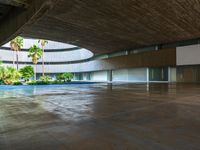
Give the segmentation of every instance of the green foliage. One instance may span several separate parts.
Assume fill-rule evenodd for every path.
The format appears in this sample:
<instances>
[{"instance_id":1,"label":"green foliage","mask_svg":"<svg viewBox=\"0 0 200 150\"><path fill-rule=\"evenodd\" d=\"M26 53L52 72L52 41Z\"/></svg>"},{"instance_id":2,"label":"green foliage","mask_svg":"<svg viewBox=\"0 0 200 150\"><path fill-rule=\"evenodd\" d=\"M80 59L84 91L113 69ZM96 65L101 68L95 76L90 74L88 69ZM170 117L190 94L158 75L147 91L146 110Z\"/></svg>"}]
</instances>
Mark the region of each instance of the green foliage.
<instances>
[{"instance_id":1,"label":"green foliage","mask_svg":"<svg viewBox=\"0 0 200 150\"><path fill-rule=\"evenodd\" d=\"M66 81L70 82L73 77L73 74L71 73L65 73L63 74L64 78L64 81L68 80Z\"/></svg>"},{"instance_id":2,"label":"green foliage","mask_svg":"<svg viewBox=\"0 0 200 150\"><path fill-rule=\"evenodd\" d=\"M35 80L33 80L26 83L29 85L37 85L36 82L38 81Z\"/></svg>"},{"instance_id":3,"label":"green foliage","mask_svg":"<svg viewBox=\"0 0 200 150\"><path fill-rule=\"evenodd\" d=\"M14 85L23 85L23 83L19 81L17 81L12 84Z\"/></svg>"},{"instance_id":4,"label":"green foliage","mask_svg":"<svg viewBox=\"0 0 200 150\"><path fill-rule=\"evenodd\" d=\"M73 77L73 74L71 73L65 73L61 74L58 74L56 77L57 80L53 81L52 82L52 78L49 76L41 76L39 80L37 82L36 80L26 83L29 85L40 85L55 84L62 84L66 82L66 81L69 82L70 82Z\"/></svg>"},{"instance_id":5,"label":"green foliage","mask_svg":"<svg viewBox=\"0 0 200 150\"><path fill-rule=\"evenodd\" d=\"M40 43L43 48L47 43L48 45L48 41L44 39L40 39L39 41L38 39L38 43Z\"/></svg>"},{"instance_id":6,"label":"green foliage","mask_svg":"<svg viewBox=\"0 0 200 150\"><path fill-rule=\"evenodd\" d=\"M27 81L32 77L34 76L34 71L33 67L29 66L25 66L25 67L20 69L21 77L26 81Z\"/></svg>"},{"instance_id":7,"label":"green foliage","mask_svg":"<svg viewBox=\"0 0 200 150\"><path fill-rule=\"evenodd\" d=\"M21 50L21 47L23 47L23 40L24 40L21 36L17 36L17 37L12 40L11 39L10 45L12 50L17 51Z\"/></svg>"},{"instance_id":8,"label":"green foliage","mask_svg":"<svg viewBox=\"0 0 200 150\"><path fill-rule=\"evenodd\" d=\"M26 83L29 85L45 85L50 84L50 82L46 82L42 81L38 80L40 81L34 80L33 81Z\"/></svg>"},{"instance_id":9,"label":"green foliage","mask_svg":"<svg viewBox=\"0 0 200 150\"><path fill-rule=\"evenodd\" d=\"M64 80L63 74L57 74L56 76L56 80L60 81Z\"/></svg>"},{"instance_id":10,"label":"green foliage","mask_svg":"<svg viewBox=\"0 0 200 150\"><path fill-rule=\"evenodd\" d=\"M52 81L52 84L63 84L65 82L58 80L54 80L56 81Z\"/></svg>"},{"instance_id":11,"label":"green foliage","mask_svg":"<svg viewBox=\"0 0 200 150\"><path fill-rule=\"evenodd\" d=\"M33 80L33 81L26 83L29 85L44 85L50 84L54 83L51 81L51 77L49 76L41 76L39 80Z\"/></svg>"},{"instance_id":12,"label":"green foliage","mask_svg":"<svg viewBox=\"0 0 200 150\"><path fill-rule=\"evenodd\" d=\"M47 82L49 82L52 78L49 76L41 76L40 79L40 81Z\"/></svg>"},{"instance_id":13,"label":"green foliage","mask_svg":"<svg viewBox=\"0 0 200 150\"><path fill-rule=\"evenodd\" d=\"M40 59L42 57L43 53L42 49L35 45L34 45L30 47L28 53L29 53L28 56L29 57L33 58L32 59L33 64L37 64L39 58Z\"/></svg>"},{"instance_id":14,"label":"green foliage","mask_svg":"<svg viewBox=\"0 0 200 150\"><path fill-rule=\"evenodd\" d=\"M0 68L0 82L6 84L12 84L16 81L18 81L21 75L15 68L11 67L5 67L1 65Z\"/></svg>"},{"instance_id":15,"label":"green foliage","mask_svg":"<svg viewBox=\"0 0 200 150\"><path fill-rule=\"evenodd\" d=\"M38 81L34 80L29 82L26 84L31 85L43 85L56 84L64 84L64 81L57 81L59 80L45 82L43 81L42 81L38 80L40 81L36 80Z\"/></svg>"},{"instance_id":16,"label":"green foliage","mask_svg":"<svg viewBox=\"0 0 200 150\"><path fill-rule=\"evenodd\" d=\"M4 83L1 79L0 81L0 85L4 85Z\"/></svg>"},{"instance_id":17,"label":"green foliage","mask_svg":"<svg viewBox=\"0 0 200 150\"><path fill-rule=\"evenodd\" d=\"M73 74L71 73L65 72L67 73L59 74L57 75L56 78L58 81L62 81L67 82L65 81L70 82L73 77Z\"/></svg>"}]
</instances>

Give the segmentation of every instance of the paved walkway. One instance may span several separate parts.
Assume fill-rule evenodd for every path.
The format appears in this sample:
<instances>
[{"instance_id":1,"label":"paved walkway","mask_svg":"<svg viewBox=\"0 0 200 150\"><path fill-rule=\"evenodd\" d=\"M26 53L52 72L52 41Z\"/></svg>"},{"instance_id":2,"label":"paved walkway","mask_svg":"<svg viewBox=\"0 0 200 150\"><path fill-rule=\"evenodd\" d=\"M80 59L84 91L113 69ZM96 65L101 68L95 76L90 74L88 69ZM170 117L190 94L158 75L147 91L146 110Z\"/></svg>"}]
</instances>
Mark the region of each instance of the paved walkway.
<instances>
[{"instance_id":1,"label":"paved walkway","mask_svg":"<svg viewBox=\"0 0 200 150\"><path fill-rule=\"evenodd\" d=\"M63 90L54 89L46 91L37 95L29 96L23 96L4 98L0 98L0 150L200 150L200 84L170 84L151 84L148 86L144 84L116 84L112 85L100 84L84 85Z\"/></svg>"}]
</instances>

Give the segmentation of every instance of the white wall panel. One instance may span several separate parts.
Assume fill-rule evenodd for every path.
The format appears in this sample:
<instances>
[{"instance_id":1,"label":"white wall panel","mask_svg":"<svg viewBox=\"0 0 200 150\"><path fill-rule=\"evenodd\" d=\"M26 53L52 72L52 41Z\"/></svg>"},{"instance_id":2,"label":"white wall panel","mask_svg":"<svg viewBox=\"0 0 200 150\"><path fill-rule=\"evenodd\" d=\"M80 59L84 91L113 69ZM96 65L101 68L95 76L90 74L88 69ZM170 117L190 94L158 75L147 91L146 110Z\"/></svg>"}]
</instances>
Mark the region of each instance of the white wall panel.
<instances>
[{"instance_id":1,"label":"white wall panel","mask_svg":"<svg viewBox=\"0 0 200 150\"><path fill-rule=\"evenodd\" d=\"M80 49L71 51L55 52L45 52L44 56L45 58L45 62L59 62L74 61L86 59L91 58L93 55L93 53L85 49ZM0 60L8 61L12 61L13 59L13 51L9 50L4 50L0 49ZM28 52L22 51L20 51L19 54L19 62L31 62L31 58L28 57ZM16 56L14 58L16 61ZM41 62L41 59L38 61Z\"/></svg>"},{"instance_id":2,"label":"white wall panel","mask_svg":"<svg viewBox=\"0 0 200 150\"><path fill-rule=\"evenodd\" d=\"M147 80L147 68L135 68L133 69L127 69L113 70L113 81L124 81L139 82L146 82Z\"/></svg>"},{"instance_id":3,"label":"white wall panel","mask_svg":"<svg viewBox=\"0 0 200 150\"><path fill-rule=\"evenodd\" d=\"M91 75L91 80L94 81L107 81L107 71L99 71L97 72L92 72Z\"/></svg>"},{"instance_id":4,"label":"white wall panel","mask_svg":"<svg viewBox=\"0 0 200 150\"><path fill-rule=\"evenodd\" d=\"M128 69L128 81L137 82L146 82L147 80L147 68L135 68L133 69Z\"/></svg>"},{"instance_id":5,"label":"white wall panel","mask_svg":"<svg viewBox=\"0 0 200 150\"><path fill-rule=\"evenodd\" d=\"M176 82L176 68L169 68L169 82Z\"/></svg>"},{"instance_id":6,"label":"white wall panel","mask_svg":"<svg viewBox=\"0 0 200 150\"><path fill-rule=\"evenodd\" d=\"M177 65L191 65L200 64L200 45L198 44L199 45L194 45L179 47L177 47L176 52L177 61Z\"/></svg>"},{"instance_id":7,"label":"white wall panel","mask_svg":"<svg viewBox=\"0 0 200 150\"><path fill-rule=\"evenodd\" d=\"M113 70L113 81L128 81L128 69L120 69L118 70Z\"/></svg>"},{"instance_id":8,"label":"white wall panel","mask_svg":"<svg viewBox=\"0 0 200 150\"><path fill-rule=\"evenodd\" d=\"M53 41L48 40L48 42L45 46L45 49L65 49L72 48L76 47L76 46L69 44L59 42ZM38 44L38 39L24 39L23 43L23 47L21 48L27 49L31 47L33 45L37 45L41 47L40 44L39 42ZM7 44L3 45L3 47L10 47L10 43L5 43Z\"/></svg>"}]
</instances>

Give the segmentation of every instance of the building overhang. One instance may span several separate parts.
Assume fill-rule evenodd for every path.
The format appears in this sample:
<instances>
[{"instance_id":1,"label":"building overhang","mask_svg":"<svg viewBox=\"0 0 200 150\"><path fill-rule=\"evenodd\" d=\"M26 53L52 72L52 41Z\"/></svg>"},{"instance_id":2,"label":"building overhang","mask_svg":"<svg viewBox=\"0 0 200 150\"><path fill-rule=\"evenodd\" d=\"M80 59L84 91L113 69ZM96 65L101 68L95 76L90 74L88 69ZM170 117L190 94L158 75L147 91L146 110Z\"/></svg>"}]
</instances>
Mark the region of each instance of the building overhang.
<instances>
[{"instance_id":1,"label":"building overhang","mask_svg":"<svg viewBox=\"0 0 200 150\"><path fill-rule=\"evenodd\" d=\"M92 50L95 54L106 53L133 48L143 47L153 45L173 42L191 39L195 39L200 37L200 20L199 16L200 12L200 3L195 0L170 0L166 1L154 0L149 1L143 0L138 1L134 0L102 0L98 1L90 0L85 1L73 0L68 1L64 0L33 0L29 5L28 9L20 8L12 10L4 19L0 25L0 35L1 33L0 42L3 44L17 35L20 34L24 36L36 38L44 38L50 40L54 40L71 44Z\"/></svg>"}]
</instances>

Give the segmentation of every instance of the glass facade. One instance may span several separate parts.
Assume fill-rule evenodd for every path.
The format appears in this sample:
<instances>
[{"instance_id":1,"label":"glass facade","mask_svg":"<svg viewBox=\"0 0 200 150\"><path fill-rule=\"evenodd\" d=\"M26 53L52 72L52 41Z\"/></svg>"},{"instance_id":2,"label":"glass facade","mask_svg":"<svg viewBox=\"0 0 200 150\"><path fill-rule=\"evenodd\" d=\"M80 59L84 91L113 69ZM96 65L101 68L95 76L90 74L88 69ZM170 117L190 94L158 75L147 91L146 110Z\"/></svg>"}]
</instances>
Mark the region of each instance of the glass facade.
<instances>
[{"instance_id":1,"label":"glass facade","mask_svg":"<svg viewBox=\"0 0 200 150\"><path fill-rule=\"evenodd\" d=\"M168 67L161 67L159 68L149 68L149 81L168 81Z\"/></svg>"}]
</instances>

